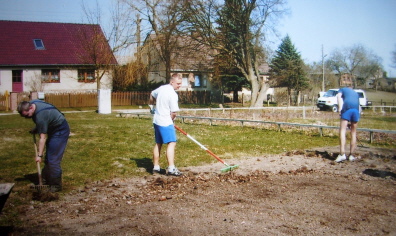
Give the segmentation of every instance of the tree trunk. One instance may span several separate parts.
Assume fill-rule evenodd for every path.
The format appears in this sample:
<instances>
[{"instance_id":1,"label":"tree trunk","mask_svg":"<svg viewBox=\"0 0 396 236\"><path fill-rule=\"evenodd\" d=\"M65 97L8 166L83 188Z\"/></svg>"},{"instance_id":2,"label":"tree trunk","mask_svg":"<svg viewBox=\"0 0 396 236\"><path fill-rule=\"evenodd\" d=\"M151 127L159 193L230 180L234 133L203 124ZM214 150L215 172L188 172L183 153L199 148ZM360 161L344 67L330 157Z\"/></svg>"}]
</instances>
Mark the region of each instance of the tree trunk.
<instances>
[{"instance_id":1,"label":"tree trunk","mask_svg":"<svg viewBox=\"0 0 396 236\"><path fill-rule=\"evenodd\" d=\"M233 102L238 103L238 90L237 89L233 91Z\"/></svg>"},{"instance_id":2,"label":"tree trunk","mask_svg":"<svg viewBox=\"0 0 396 236\"><path fill-rule=\"evenodd\" d=\"M252 88L251 97L251 105L249 106L253 107L255 106L260 90L258 82L256 78L248 78L248 79L251 83Z\"/></svg>"},{"instance_id":3,"label":"tree trunk","mask_svg":"<svg viewBox=\"0 0 396 236\"><path fill-rule=\"evenodd\" d=\"M296 105L297 105L298 107L301 102L301 91L297 91Z\"/></svg>"},{"instance_id":4,"label":"tree trunk","mask_svg":"<svg viewBox=\"0 0 396 236\"><path fill-rule=\"evenodd\" d=\"M263 103L267 96L266 95L267 91L269 88L269 87L266 83L262 83L261 87L256 103L255 102L255 107L263 107Z\"/></svg>"}]
</instances>

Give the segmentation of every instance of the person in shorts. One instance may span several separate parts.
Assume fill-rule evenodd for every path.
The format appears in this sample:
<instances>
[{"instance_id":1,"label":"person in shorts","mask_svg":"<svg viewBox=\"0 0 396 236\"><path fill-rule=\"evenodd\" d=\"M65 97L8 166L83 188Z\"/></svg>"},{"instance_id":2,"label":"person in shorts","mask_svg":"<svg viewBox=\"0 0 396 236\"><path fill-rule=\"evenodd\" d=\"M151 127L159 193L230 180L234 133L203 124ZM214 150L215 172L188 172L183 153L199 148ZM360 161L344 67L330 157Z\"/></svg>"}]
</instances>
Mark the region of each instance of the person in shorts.
<instances>
[{"instance_id":1,"label":"person in shorts","mask_svg":"<svg viewBox=\"0 0 396 236\"><path fill-rule=\"evenodd\" d=\"M353 155L356 148L356 142L357 136L356 138L357 125L360 119L360 111L359 96L356 91L349 87L344 87L339 90L337 96L338 105L340 116L340 127L339 131L340 141L340 155L336 158L335 162L341 162L347 160L345 149L346 141L346 132L347 128L351 128L351 133L350 152L348 158L351 161L355 160L355 157Z\"/></svg>"},{"instance_id":2,"label":"person in shorts","mask_svg":"<svg viewBox=\"0 0 396 236\"><path fill-rule=\"evenodd\" d=\"M154 114L153 119L153 123L155 134L155 145L153 151L153 173L162 173L159 162L162 145L167 144L166 154L168 163L167 174L170 175L179 176L183 174L176 168L174 161L175 157L175 150L177 138L176 137L176 132L174 126L174 119L176 118L176 114L179 110L178 101L178 96L175 90L179 89L182 83L182 79L179 74L172 74L169 84L163 85L151 92L150 99L150 104L155 104L155 111L153 108L150 112Z\"/></svg>"}]
</instances>

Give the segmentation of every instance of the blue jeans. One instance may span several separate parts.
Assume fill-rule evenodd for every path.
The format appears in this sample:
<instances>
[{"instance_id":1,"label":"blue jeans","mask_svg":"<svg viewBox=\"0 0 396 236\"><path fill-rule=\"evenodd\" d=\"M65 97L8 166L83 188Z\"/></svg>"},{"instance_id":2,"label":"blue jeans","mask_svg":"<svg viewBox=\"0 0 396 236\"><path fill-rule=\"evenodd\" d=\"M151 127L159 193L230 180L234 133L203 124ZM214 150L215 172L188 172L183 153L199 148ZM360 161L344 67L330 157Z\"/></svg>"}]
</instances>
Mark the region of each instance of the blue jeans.
<instances>
[{"instance_id":1,"label":"blue jeans","mask_svg":"<svg viewBox=\"0 0 396 236\"><path fill-rule=\"evenodd\" d=\"M53 185L61 187L62 185L62 174L61 163L65 149L66 149L67 144L70 133L70 129L68 124L66 120L65 120L60 127L55 130L48 133L47 136L46 147L45 162L44 160L45 165L42 172L47 185Z\"/></svg>"}]
</instances>

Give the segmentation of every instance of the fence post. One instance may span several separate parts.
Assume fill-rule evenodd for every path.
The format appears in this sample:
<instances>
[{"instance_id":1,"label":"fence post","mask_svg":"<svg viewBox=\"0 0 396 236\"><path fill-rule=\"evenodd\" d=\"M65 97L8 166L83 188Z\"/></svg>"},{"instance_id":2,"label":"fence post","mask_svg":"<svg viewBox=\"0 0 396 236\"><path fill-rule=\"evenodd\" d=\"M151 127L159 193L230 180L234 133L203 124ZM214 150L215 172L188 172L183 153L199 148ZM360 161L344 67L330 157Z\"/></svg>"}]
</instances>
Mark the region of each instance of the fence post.
<instances>
[{"instance_id":1,"label":"fence post","mask_svg":"<svg viewBox=\"0 0 396 236\"><path fill-rule=\"evenodd\" d=\"M12 92L11 91L10 102L10 109L11 111L15 111L17 110L18 100L18 93Z\"/></svg>"},{"instance_id":2,"label":"fence post","mask_svg":"<svg viewBox=\"0 0 396 236\"><path fill-rule=\"evenodd\" d=\"M10 94L9 93L7 89L5 92L5 101L6 111L9 111L10 106L9 99Z\"/></svg>"}]
</instances>

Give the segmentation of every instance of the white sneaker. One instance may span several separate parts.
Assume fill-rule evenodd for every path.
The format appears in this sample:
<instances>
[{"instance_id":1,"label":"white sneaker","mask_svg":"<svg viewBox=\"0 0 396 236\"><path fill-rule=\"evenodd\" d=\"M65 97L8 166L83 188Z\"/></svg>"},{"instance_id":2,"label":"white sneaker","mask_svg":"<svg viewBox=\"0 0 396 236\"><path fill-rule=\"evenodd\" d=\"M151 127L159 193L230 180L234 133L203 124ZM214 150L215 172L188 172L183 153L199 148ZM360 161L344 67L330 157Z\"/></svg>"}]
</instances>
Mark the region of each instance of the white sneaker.
<instances>
[{"instance_id":1,"label":"white sneaker","mask_svg":"<svg viewBox=\"0 0 396 236\"><path fill-rule=\"evenodd\" d=\"M346 156L345 155L345 154L341 155L338 155L338 156L335 161L335 162L339 163L337 162L341 162L347 160Z\"/></svg>"},{"instance_id":2,"label":"white sneaker","mask_svg":"<svg viewBox=\"0 0 396 236\"><path fill-rule=\"evenodd\" d=\"M171 171L168 167L168 171L167 175L180 176L182 175L182 171L181 173L176 167L172 170Z\"/></svg>"},{"instance_id":3,"label":"white sneaker","mask_svg":"<svg viewBox=\"0 0 396 236\"><path fill-rule=\"evenodd\" d=\"M356 158L352 155L349 156L349 161L354 161Z\"/></svg>"}]
</instances>

